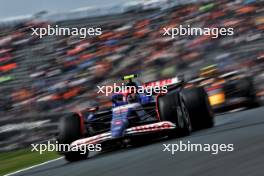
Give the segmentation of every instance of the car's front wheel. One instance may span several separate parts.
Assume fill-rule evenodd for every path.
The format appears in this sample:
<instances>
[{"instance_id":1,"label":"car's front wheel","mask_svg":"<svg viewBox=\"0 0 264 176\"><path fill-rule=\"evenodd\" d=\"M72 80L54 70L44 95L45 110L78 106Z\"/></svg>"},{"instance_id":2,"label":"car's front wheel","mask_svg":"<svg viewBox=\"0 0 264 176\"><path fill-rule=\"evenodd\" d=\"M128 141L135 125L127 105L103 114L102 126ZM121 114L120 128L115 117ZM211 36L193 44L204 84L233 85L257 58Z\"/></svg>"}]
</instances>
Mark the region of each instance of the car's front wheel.
<instances>
[{"instance_id":1,"label":"car's front wheel","mask_svg":"<svg viewBox=\"0 0 264 176\"><path fill-rule=\"evenodd\" d=\"M188 111L184 101L176 90L167 94L158 98L158 108L160 119L160 120L165 121L169 121L175 124L177 128L169 133L169 137L177 137L189 135L191 133L192 129Z\"/></svg>"},{"instance_id":2,"label":"car's front wheel","mask_svg":"<svg viewBox=\"0 0 264 176\"><path fill-rule=\"evenodd\" d=\"M209 102L208 96L205 90L201 87L197 87L193 88L187 89L182 90L182 94L188 110L190 116L191 124L194 130L196 130L213 127L214 123L214 114Z\"/></svg>"}]
</instances>

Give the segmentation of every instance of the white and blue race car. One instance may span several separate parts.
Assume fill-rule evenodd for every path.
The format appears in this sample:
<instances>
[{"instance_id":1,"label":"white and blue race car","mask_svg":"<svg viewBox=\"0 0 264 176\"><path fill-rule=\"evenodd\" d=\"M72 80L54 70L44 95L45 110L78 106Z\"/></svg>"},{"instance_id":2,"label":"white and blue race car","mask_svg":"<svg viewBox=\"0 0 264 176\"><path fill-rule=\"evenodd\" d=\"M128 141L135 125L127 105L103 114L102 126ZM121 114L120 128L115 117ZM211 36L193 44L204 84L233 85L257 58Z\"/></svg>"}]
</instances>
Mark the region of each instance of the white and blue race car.
<instances>
[{"instance_id":1,"label":"white and blue race car","mask_svg":"<svg viewBox=\"0 0 264 176\"><path fill-rule=\"evenodd\" d=\"M68 144L72 146L95 144L100 144L103 149L115 146L126 146L140 144L144 141L157 137L175 137L189 135L192 131L212 127L214 123L214 115L209 103L208 96L203 88L194 88L184 89L185 81L174 78L147 83L143 84L148 87L154 86L167 86L167 93L161 93L150 96L143 93L138 93L136 89L132 92L122 92L112 96L112 106L108 110L100 111L97 107L85 112L77 112L61 118L59 125L59 129L58 140L60 144ZM61 152L67 161L74 161L88 158L89 152L82 153L74 150L74 152ZM134 81L135 75L124 76L127 85L138 87L138 83Z\"/></svg>"}]
</instances>

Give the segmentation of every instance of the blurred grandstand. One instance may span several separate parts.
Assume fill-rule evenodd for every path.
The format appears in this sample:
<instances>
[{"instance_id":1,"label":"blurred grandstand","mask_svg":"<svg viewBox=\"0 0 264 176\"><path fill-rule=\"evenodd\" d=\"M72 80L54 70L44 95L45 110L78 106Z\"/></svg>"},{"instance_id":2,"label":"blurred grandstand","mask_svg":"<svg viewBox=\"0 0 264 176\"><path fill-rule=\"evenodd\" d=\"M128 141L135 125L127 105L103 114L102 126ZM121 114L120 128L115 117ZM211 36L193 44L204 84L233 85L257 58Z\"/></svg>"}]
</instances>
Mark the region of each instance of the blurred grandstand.
<instances>
[{"instance_id":1,"label":"blurred grandstand","mask_svg":"<svg viewBox=\"0 0 264 176\"><path fill-rule=\"evenodd\" d=\"M41 13L34 16L15 20L3 21L0 25L0 88L1 92L0 111L0 146L1 150L9 150L22 147L34 142L50 139L55 130L57 118L76 108L83 108L99 104L105 106L109 105L109 98L96 95L96 85L111 83L111 80L115 80L123 75L133 73L140 73L142 81L159 79L185 73L187 79L194 77L202 67L211 64L217 64L223 72L239 69L247 70L249 74L257 76L256 84L260 84L263 73L263 55L264 5L263 1L246 0L234 1L220 0L203 2L199 1L176 1L170 1L146 3L137 3L105 9L80 9L64 14L53 14ZM235 32L234 36L213 39L209 36L180 36L175 39L162 36L164 27L181 25L179 24L203 27L233 27ZM101 27L104 35L94 38L79 39L79 37L67 36L47 36L41 39L31 35L30 27L47 27L48 24L63 27ZM263 93L264 86L258 91ZM96 15L90 15L97 11Z\"/></svg>"}]
</instances>

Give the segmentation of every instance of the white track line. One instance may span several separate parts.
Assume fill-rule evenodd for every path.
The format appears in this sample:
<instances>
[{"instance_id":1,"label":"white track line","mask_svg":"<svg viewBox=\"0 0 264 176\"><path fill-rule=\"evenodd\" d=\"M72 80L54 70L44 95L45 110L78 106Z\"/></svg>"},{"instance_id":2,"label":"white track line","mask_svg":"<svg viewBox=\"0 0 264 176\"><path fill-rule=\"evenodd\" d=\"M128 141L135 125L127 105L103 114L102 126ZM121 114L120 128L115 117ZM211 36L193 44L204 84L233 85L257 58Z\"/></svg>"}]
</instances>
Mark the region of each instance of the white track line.
<instances>
[{"instance_id":1,"label":"white track line","mask_svg":"<svg viewBox=\"0 0 264 176\"><path fill-rule=\"evenodd\" d=\"M39 164L28 167L14 172L4 175L5 176L9 176L20 173L21 172L29 170L43 165L56 161L61 159L64 157L59 157L59 158L47 161Z\"/></svg>"}]
</instances>

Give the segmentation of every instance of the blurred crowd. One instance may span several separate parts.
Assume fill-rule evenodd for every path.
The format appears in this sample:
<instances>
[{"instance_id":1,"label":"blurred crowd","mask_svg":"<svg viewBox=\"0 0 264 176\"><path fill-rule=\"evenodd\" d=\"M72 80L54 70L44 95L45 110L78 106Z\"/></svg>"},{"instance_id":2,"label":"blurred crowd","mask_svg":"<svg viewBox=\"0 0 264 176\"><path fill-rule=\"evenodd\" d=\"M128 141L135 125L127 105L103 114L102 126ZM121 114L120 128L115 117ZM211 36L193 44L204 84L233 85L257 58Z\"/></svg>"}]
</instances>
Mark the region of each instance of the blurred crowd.
<instances>
[{"instance_id":1,"label":"blurred crowd","mask_svg":"<svg viewBox=\"0 0 264 176\"><path fill-rule=\"evenodd\" d=\"M137 16L132 11L125 15L132 17L125 19L122 14L108 21L102 17L97 25L102 28L103 33L101 36L82 39L77 36L46 36L41 39L32 35L31 27L47 27L47 25L58 25L66 27L72 25L76 25L88 28L95 25L87 20L80 20L69 23L65 22L56 24L47 21L33 20L12 26L0 28L0 90L1 94L0 107L1 113L19 115L36 112L55 112L68 111L98 104L105 106L109 105L109 97L98 96L96 85L108 84L126 74L139 73L142 77L142 81L149 81L174 76L180 73L185 73L194 77L199 68L211 63L218 63L223 70L228 70L244 68L253 68L260 69L259 60L263 59L263 46L264 16L264 3L260 1L249 0L243 1L234 1L220 0L203 3L194 3L175 7L163 10L156 10L146 13L142 12ZM180 25L190 25L194 27L234 27L234 36L223 36L215 39L209 36L179 36L173 39L169 37L163 36L163 28L176 27Z\"/></svg>"}]
</instances>

